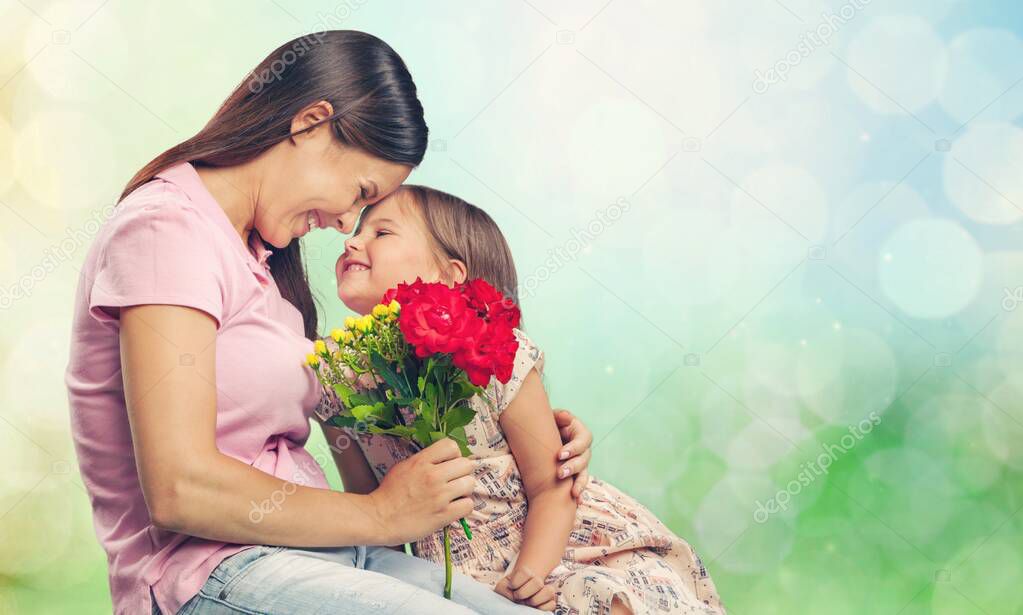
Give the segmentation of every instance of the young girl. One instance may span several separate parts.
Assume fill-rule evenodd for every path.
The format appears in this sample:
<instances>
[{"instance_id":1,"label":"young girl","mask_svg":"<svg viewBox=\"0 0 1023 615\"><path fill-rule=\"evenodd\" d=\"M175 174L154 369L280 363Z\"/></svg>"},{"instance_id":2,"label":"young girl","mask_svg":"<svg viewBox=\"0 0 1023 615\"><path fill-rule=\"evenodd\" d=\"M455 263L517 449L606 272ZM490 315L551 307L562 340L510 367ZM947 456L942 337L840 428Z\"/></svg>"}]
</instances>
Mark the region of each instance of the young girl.
<instances>
[{"instance_id":1,"label":"young girl","mask_svg":"<svg viewBox=\"0 0 1023 615\"><path fill-rule=\"evenodd\" d=\"M694 550L635 500L606 483L593 478L576 503L570 494L571 482L556 475L556 457L561 441L541 379L543 354L522 331L515 330L520 343L513 375L507 385L492 380L485 393L491 400L472 399L476 417L466 429L476 481L473 513L466 519L474 535L470 542L461 531L450 531L453 564L457 569L520 603L565 614L724 613L712 581ZM336 265L339 298L356 313L368 313L388 288L416 279L454 283L481 277L516 301L517 276L506 241L492 219L480 209L453 196L428 188L408 185L367 210ZM360 446L349 446L337 455L345 490L369 494L392 466L413 453L406 442L390 436L347 432ZM415 554L437 562L444 559L440 532L415 543ZM325 394L316 414L325 420L339 411L337 397Z\"/></svg>"}]
</instances>

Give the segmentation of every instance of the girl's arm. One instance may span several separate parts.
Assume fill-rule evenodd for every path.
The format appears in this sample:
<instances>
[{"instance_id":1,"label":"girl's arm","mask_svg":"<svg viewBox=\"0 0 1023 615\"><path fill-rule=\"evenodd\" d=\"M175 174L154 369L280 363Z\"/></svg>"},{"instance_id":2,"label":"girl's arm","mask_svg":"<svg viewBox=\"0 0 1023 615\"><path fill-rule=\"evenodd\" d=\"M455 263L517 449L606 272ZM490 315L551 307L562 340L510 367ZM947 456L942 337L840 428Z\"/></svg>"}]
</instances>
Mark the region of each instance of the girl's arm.
<instances>
[{"instance_id":1,"label":"girl's arm","mask_svg":"<svg viewBox=\"0 0 1023 615\"><path fill-rule=\"evenodd\" d=\"M373 472L360 447L352 437L339 428L321 423L324 436L329 446L343 484L345 492L359 494L369 494L376 490L379 484Z\"/></svg>"},{"instance_id":2,"label":"girl's arm","mask_svg":"<svg viewBox=\"0 0 1023 615\"><path fill-rule=\"evenodd\" d=\"M389 545L417 539L472 512L472 463L462 457L454 441L443 440L393 467L378 489L366 495L306 487L267 474L219 451L215 439L217 410L215 320L207 314L191 308L166 305L144 305L120 309L120 348L124 391L141 488L153 522L159 528L209 539L235 543L304 546ZM179 357L188 354L194 359L185 366ZM286 496L278 507L280 493Z\"/></svg>"},{"instance_id":3,"label":"girl's arm","mask_svg":"<svg viewBox=\"0 0 1023 615\"><path fill-rule=\"evenodd\" d=\"M379 483L359 445L351 436L341 429L324 423L320 423L326 440L330 448L344 488L344 492L356 494L370 494L378 488ZM397 551L404 552L404 543L390 546Z\"/></svg>"},{"instance_id":4,"label":"girl's arm","mask_svg":"<svg viewBox=\"0 0 1023 615\"><path fill-rule=\"evenodd\" d=\"M499 422L519 468L528 500L528 512L525 524L523 545L515 564L515 572L525 573L541 582L563 557L574 522L576 511L576 502L571 493L573 483L571 479L559 479L557 475L559 451L564 447L550 404L537 370L530 370L516 395L500 416ZM516 599L524 599L537 593L522 587L521 592L514 592Z\"/></svg>"}]
</instances>

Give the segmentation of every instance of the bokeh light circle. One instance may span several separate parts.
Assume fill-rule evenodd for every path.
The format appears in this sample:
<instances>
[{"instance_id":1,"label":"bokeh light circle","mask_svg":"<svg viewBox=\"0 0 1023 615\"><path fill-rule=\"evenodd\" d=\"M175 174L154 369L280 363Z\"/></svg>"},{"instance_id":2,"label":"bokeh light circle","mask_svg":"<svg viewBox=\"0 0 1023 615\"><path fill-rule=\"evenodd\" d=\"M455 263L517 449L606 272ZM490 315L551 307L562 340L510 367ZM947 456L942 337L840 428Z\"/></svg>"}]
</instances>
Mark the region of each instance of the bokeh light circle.
<instances>
[{"instance_id":1,"label":"bokeh light circle","mask_svg":"<svg viewBox=\"0 0 1023 615\"><path fill-rule=\"evenodd\" d=\"M999 405L982 414L983 426L983 431L988 448L995 457L1017 471L1023 470L1023 412L1019 411L1018 406L1009 408ZM1009 382L1005 382L998 386L990 393L989 398L1005 398L1018 400L1023 398L1023 389L1017 389ZM978 404L989 403L978 400Z\"/></svg>"},{"instance_id":2,"label":"bokeh light circle","mask_svg":"<svg viewBox=\"0 0 1023 615\"><path fill-rule=\"evenodd\" d=\"M981 122L977 121L969 125L964 134L951 144L951 155L945 158L943 169L944 190L952 203L973 220L988 224L1012 224L1023 218L1023 174L1019 173L1019 168L1023 161L1023 130L1012 124Z\"/></svg>"},{"instance_id":3,"label":"bokeh light circle","mask_svg":"<svg viewBox=\"0 0 1023 615\"><path fill-rule=\"evenodd\" d=\"M934 319L947 317L959 312L971 302L979 289L983 273L982 254L975 240L960 224L946 220L926 219L912 221L898 228L888 239L878 259L878 271L880 284L887 297L903 312L913 317Z\"/></svg>"},{"instance_id":4,"label":"bokeh light circle","mask_svg":"<svg viewBox=\"0 0 1023 615\"><path fill-rule=\"evenodd\" d=\"M0 313L6 316L9 314L8 309L14 303L13 299L7 296L10 288L18 283L18 261L16 252L11 246L5 237L0 236L0 286L3 290L3 294L0 294ZM4 336L0 335L0 340L4 339Z\"/></svg>"},{"instance_id":5,"label":"bokeh light circle","mask_svg":"<svg viewBox=\"0 0 1023 615\"><path fill-rule=\"evenodd\" d=\"M941 570L940 582L935 583L931 601L932 612L936 615L959 615L965 612L1008 613L1019 613L1023 603L1023 592L1019 592L1019 580L1023 574L1023 554L1018 547L1020 540L1018 529L1012 524L1006 524L996 535L987 539L983 536L971 541L952 557ZM1014 540L1008 535L1013 532L1017 535Z\"/></svg>"},{"instance_id":6,"label":"bokeh light circle","mask_svg":"<svg viewBox=\"0 0 1023 615\"><path fill-rule=\"evenodd\" d=\"M0 499L0 505L9 510L0 524L0 576L18 576L35 573L48 567L61 558L72 538L74 509L71 487L52 473L26 491L15 501L5 498Z\"/></svg>"},{"instance_id":7,"label":"bokeh light circle","mask_svg":"<svg viewBox=\"0 0 1023 615\"><path fill-rule=\"evenodd\" d=\"M933 463L943 466L951 479L974 494L982 492L996 483L1002 476L1002 462L992 454L986 445L984 433L985 415L996 410L978 395L951 393L933 396L920 404L905 425L905 444L930 455ZM951 492L958 494L961 490L956 486Z\"/></svg>"},{"instance_id":8,"label":"bokeh light circle","mask_svg":"<svg viewBox=\"0 0 1023 615\"><path fill-rule=\"evenodd\" d=\"M0 116L0 197L13 185L15 180L14 165L14 161L15 134L7 120L2 116Z\"/></svg>"},{"instance_id":9,"label":"bokeh light circle","mask_svg":"<svg viewBox=\"0 0 1023 615\"><path fill-rule=\"evenodd\" d=\"M747 220L762 233L764 224L779 225L779 233L793 233L785 226L790 225L811 241L820 240L828 229L828 198L818 180L805 169L787 164L773 163L755 170L740 182L743 190L736 189L733 194L732 210ZM743 216L744 208L752 208L752 212L747 211Z\"/></svg>"},{"instance_id":10,"label":"bokeh light circle","mask_svg":"<svg viewBox=\"0 0 1023 615\"><path fill-rule=\"evenodd\" d=\"M25 77L48 97L78 105L86 104L92 105L101 102L104 93L114 88L103 75L99 74L81 52L72 51L77 38L76 33L54 27L39 20L34 21L26 36L23 52L26 58L32 58L24 67Z\"/></svg>"},{"instance_id":11,"label":"bokeh light circle","mask_svg":"<svg viewBox=\"0 0 1023 615\"><path fill-rule=\"evenodd\" d=\"M786 558L792 547L793 529L790 515L778 513L759 524L754 518L757 502L764 502L774 497L780 489L763 475L748 473L730 473L717 482L700 503L694 518L696 541L708 561L714 561L717 567L741 574L756 574L771 570Z\"/></svg>"},{"instance_id":12,"label":"bokeh light circle","mask_svg":"<svg viewBox=\"0 0 1023 615\"><path fill-rule=\"evenodd\" d=\"M70 322L58 322L38 320L28 322L18 338L11 343L3 368L3 389L0 393L0 400L7 416L13 417L21 425L34 425L39 431L57 433L65 431L67 427L67 392L63 380L63 369L67 364L69 354Z\"/></svg>"},{"instance_id":13,"label":"bokeh light circle","mask_svg":"<svg viewBox=\"0 0 1023 615\"><path fill-rule=\"evenodd\" d=\"M850 425L858 422L872 413L882 414L894 397L898 372L896 359L889 345L873 332L852 327L842 329L841 334L834 337L842 343L829 344L827 348L840 359L835 367L830 354L821 355L820 362L824 366L825 386L800 386L801 396L817 416L831 424ZM808 361L799 365L800 382L820 376L821 368ZM854 381L848 378L848 374L856 374Z\"/></svg>"},{"instance_id":14,"label":"bokeh light circle","mask_svg":"<svg viewBox=\"0 0 1023 615\"><path fill-rule=\"evenodd\" d=\"M806 397L812 393L826 388L839 377L842 359L842 331L834 329L835 316L827 306L817 302L814 296L801 293L785 291L798 288L801 280L805 280L806 268L792 275L786 288L776 289L769 299L742 322L753 333L743 340L748 367L743 380L790 398ZM755 400L747 399L748 404L759 405Z\"/></svg>"},{"instance_id":15,"label":"bokeh light circle","mask_svg":"<svg viewBox=\"0 0 1023 615\"><path fill-rule=\"evenodd\" d=\"M979 115L984 121L1009 121L1015 118L1023 106L1023 89L1015 88L1009 89L1020 76L1021 64L1023 60L1023 41L1010 31L996 28L976 28L957 35L948 45L948 75L939 99L942 108L958 122L965 123L972 120Z\"/></svg>"},{"instance_id":16,"label":"bokeh light circle","mask_svg":"<svg viewBox=\"0 0 1023 615\"><path fill-rule=\"evenodd\" d=\"M919 549L938 539L955 512L959 502L967 493L949 477L943 465L936 463L931 455L908 446L902 446L874 452L863 463L874 484L871 502L864 501L852 491L860 502L879 517L909 545Z\"/></svg>"},{"instance_id":17,"label":"bokeh light circle","mask_svg":"<svg viewBox=\"0 0 1023 615\"><path fill-rule=\"evenodd\" d=\"M734 436L729 444L724 457L729 466L741 470L754 471L769 468L796 451L796 445L810 436L810 432L795 419L765 418L761 417L753 420Z\"/></svg>"},{"instance_id":18,"label":"bokeh light circle","mask_svg":"<svg viewBox=\"0 0 1023 615\"><path fill-rule=\"evenodd\" d=\"M1016 291L1015 287L1009 287L1008 292L1008 297L1003 293L1001 300L1009 307L1015 306L1011 312L1005 314L1003 322L993 337L998 356L999 362L1004 372L1005 379L1017 389L1023 392L1023 370L1017 366L1023 365L1023 303L1015 303Z\"/></svg>"},{"instance_id":19,"label":"bokeh light circle","mask_svg":"<svg viewBox=\"0 0 1023 615\"><path fill-rule=\"evenodd\" d=\"M848 65L847 76L849 85L859 98L877 112L889 114L905 114L904 108L914 112L932 102L941 90L946 70L946 51L942 40L926 20L913 16L883 16L873 20L857 33L846 53Z\"/></svg>"},{"instance_id":20,"label":"bokeh light circle","mask_svg":"<svg viewBox=\"0 0 1023 615\"><path fill-rule=\"evenodd\" d=\"M95 117L76 110L62 108L38 113L20 127L15 138L14 167L20 182L31 196L44 206L59 211L96 209L115 201L124 178L115 150L112 136Z\"/></svg>"}]
</instances>

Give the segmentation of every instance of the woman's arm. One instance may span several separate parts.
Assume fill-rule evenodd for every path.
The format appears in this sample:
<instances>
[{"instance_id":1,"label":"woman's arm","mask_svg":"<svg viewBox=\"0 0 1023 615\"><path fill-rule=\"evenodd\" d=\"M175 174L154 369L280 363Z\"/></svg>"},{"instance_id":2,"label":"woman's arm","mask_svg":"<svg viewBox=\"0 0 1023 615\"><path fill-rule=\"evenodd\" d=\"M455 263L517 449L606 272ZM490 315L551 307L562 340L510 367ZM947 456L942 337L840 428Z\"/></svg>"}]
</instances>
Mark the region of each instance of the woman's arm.
<instances>
[{"instance_id":1,"label":"woman's arm","mask_svg":"<svg viewBox=\"0 0 1023 615\"><path fill-rule=\"evenodd\" d=\"M524 573L541 584L551 570L562 560L573 525L576 512L576 503L571 494L572 480L558 478L557 462L562 443L558 428L539 375L535 370L531 370L523 382L517 394L500 416L500 423L520 471L528 500L528 513L525 523L523 544L510 577ZM516 600L525 600L538 594L540 587L523 587L513 581L518 590L509 592ZM538 603L530 606L542 606Z\"/></svg>"},{"instance_id":2,"label":"woman's arm","mask_svg":"<svg viewBox=\"0 0 1023 615\"><path fill-rule=\"evenodd\" d=\"M455 442L444 440L393 467L377 490L369 494L346 493L300 486L265 473L218 451L215 439L217 393L215 367L216 323L208 314L180 306L146 305L121 309L121 361L125 395L141 486L154 524L158 527L199 537L235 543L304 546L385 545L417 539L469 513L473 504L469 496L475 483L471 461L462 458Z\"/></svg>"},{"instance_id":3,"label":"woman's arm","mask_svg":"<svg viewBox=\"0 0 1023 615\"><path fill-rule=\"evenodd\" d=\"M339 428L321 423L321 429L330 448L346 493L369 494L378 488L379 484L374 473L361 449L352 437Z\"/></svg>"},{"instance_id":4,"label":"woman's arm","mask_svg":"<svg viewBox=\"0 0 1023 615\"><path fill-rule=\"evenodd\" d=\"M572 488L572 495L578 501L589 480L588 467L591 457L592 433L580 420L567 410L559 409L554 412L554 418L559 430L564 445L559 453L558 460L566 461L559 469L559 476L574 476Z\"/></svg>"},{"instance_id":5,"label":"woman's arm","mask_svg":"<svg viewBox=\"0 0 1023 615\"><path fill-rule=\"evenodd\" d=\"M379 483L361 448L352 437L339 428L321 423L324 435L329 445L346 493L369 494L378 489ZM394 550L405 553L405 544L389 545Z\"/></svg>"}]
</instances>

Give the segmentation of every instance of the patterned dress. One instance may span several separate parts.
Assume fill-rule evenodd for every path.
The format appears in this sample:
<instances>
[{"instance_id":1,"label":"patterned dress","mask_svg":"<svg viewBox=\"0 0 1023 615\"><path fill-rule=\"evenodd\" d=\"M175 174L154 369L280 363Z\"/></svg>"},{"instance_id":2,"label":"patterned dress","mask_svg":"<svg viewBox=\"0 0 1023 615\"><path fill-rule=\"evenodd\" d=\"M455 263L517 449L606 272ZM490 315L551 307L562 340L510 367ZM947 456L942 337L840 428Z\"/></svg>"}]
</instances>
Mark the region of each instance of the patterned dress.
<instances>
[{"instance_id":1,"label":"patterned dress","mask_svg":"<svg viewBox=\"0 0 1023 615\"><path fill-rule=\"evenodd\" d=\"M709 574L689 543L678 537L637 501L603 481L592 478L584 491L561 563L553 569L545 581L557 590L557 613L563 615L608 614L615 596L637 615L672 613L724 614L724 610ZM466 429L477 481L474 510L466 519L474 533L471 542L456 524L450 528L453 565L461 572L492 587L506 574L520 550L528 505L519 470L499 424L499 414L509 405L531 368L543 373L543 354L522 331L515 330L520 343L512 378L506 385L492 380L485 393L489 400L474 398L471 402L477 414ZM392 466L415 452L406 441L390 436L349 432L358 443L379 481ZM440 531L413 544L414 553L423 558L443 563L442 535ZM316 412L323 420L337 413L337 398L326 394Z\"/></svg>"}]
</instances>

